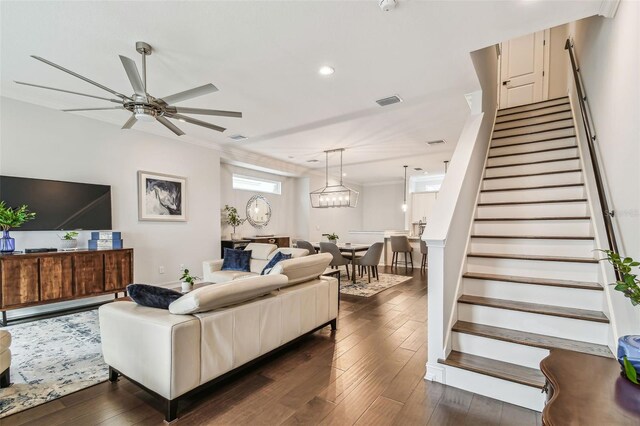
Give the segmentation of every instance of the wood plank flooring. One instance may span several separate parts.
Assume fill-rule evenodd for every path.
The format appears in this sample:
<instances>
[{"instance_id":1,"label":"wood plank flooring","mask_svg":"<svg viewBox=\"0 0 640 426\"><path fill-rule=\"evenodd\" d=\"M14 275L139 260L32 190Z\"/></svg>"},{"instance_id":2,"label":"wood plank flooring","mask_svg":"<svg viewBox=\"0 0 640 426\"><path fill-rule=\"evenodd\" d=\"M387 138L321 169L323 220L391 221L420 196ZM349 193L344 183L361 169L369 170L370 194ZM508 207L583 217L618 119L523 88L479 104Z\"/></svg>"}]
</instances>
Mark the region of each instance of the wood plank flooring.
<instances>
[{"instance_id":1,"label":"wood plank flooring","mask_svg":"<svg viewBox=\"0 0 640 426\"><path fill-rule=\"evenodd\" d=\"M427 296L425 275L417 268L408 272L412 279L369 298L342 295L337 330L333 334L328 327L249 370L216 387L205 390L180 403L177 425L452 425L541 425L541 418L539 413L460 390L424 380L426 358ZM161 403L124 378L113 384L106 382L0 420L0 426L36 425L164 425ZM396 273L404 274L404 268L400 267Z\"/></svg>"}]
</instances>

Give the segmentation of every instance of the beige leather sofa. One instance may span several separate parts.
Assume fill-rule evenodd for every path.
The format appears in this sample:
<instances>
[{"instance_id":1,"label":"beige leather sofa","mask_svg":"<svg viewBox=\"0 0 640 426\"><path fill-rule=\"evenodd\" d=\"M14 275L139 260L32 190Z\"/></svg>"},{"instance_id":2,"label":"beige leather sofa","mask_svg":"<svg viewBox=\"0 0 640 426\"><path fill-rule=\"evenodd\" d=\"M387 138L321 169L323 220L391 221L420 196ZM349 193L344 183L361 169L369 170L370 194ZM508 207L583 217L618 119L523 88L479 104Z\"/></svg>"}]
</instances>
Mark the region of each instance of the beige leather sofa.
<instances>
[{"instance_id":1,"label":"beige leather sofa","mask_svg":"<svg viewBox=\"0 0 640 426\"><path fill-rule=\"evenodd\" d=\"M10 376L11 354L10 348L11 342L11 335L8 331L4 330L0 330L0 388L4 388L10 386Z\"/></svg>"},{"instance_id":2,"label":"beige leather sofa","mask_svg":"<svg viewBox=\"0 0 640 426\"><path fill-rule=\"evenodd\" d=\"M192 391L212 384L303 336L329 325L335 330L338 310L338 282L335 278L321 276L331 260L331 255L323 254L290 259L278 263L269 275L241 278L227 283L213 284L194 290L171 304L168 311L140 306L133 302L119 301L102 306L99 310L103 355L106 363L110 366L110 380L115 382L120 373L166 401L166 420L170 422L176 418L178 398Z\"/></svg>"},{"instance_id":3,"label":"beige leather sofa","mask_svg":"<svg viewBox=\"0 0 640 426\"><path fill-rule=\"evenodd\" d=\"M251 243L246 246L244 250L252 250L252 257L250 263L250 272L222 270L223 260L212 260L203 262L203 281L208 282L219 283L231 281L235 279L259 275L270 260L279 252L286 254L291 254L292 258L296 258L309 255L308 250L295 248L278 248L275 244L255 243Z\"/></svg>"}]
</instances>

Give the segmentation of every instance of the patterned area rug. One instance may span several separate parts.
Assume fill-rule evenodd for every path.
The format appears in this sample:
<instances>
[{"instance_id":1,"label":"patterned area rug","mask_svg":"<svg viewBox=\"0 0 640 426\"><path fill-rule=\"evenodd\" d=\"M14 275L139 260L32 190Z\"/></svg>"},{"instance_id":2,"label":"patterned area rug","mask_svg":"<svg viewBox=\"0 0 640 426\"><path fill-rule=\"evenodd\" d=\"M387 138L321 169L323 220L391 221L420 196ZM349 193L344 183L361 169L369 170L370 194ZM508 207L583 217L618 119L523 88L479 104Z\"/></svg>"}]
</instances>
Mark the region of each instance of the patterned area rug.
<instances>
[{"instance_id":1,"label":"patterned area rug","mask_svg":"<svg viewBox=\"0 0 640 426\"><path fill-rule=\"evenodd\" d=\"M369 284L366 274L362 277L358 277L354 285L352 281L347 279L346 274L341 273L341 286L340 293L364 297L370 297L384 290L407 281L412 277L399 275L380 273L379 276L379 281L372 277Z\"/></svg>"},{"instance_id":2,"label":"patterned area rug","mask_svg":"<svg viewBox=\"0 0 640 426\"><path fill-rule=\"evenodd\" d=\"M19 412L102 382L108 380L108 367L104 362L102 356L97 310L83 312L6 327L12 334L11 350L12 354L11 376L12 386L0 390L0 418Z\"/></svg>"}]
</instances>

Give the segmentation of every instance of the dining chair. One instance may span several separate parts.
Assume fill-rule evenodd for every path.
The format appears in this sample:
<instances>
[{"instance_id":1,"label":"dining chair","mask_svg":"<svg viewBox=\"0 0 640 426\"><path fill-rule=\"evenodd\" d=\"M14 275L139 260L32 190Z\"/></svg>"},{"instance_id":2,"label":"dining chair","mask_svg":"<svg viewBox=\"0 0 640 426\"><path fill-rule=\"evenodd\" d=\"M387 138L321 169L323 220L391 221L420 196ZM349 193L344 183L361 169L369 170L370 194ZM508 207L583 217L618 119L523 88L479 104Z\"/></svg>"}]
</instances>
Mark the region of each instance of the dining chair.
<instances>
[{"instance_id":1,"label":"dining chair","mask_svg":"<svg viewBox=\"0 0 640 426\"><path fill-rule=\"evenodd\" d=\"M383 250L384 246L383 242L377 242L370 246L366 253L361 257L356 258L356 265L363 268L367 271L368 282L371 283L371 274L375 277L377 281L379 281L378 266Z\"/></svg>"},{"instance_id":2,"label":"dining chair","mask_svg":"<svg viewBox=\"0 0 640 426\"><path fill-rule=\"evenodd\" d=\"M350 276L349 267L351 260L344 257L335 243L325 242L320 242L320 253L329 253L333 256L333 260L331 262L329 266L334 267L339 269L340 266L345 266L347 274L347 280L351 279Z\"/></svg>"},{"instance_id":3,"label":"dining chair","mask_svg":"<svg viewBox=\"0 0 640 426\"><path fill-rule=\"evenodd\" d=\"M407 236L403 235L394 235L390 237L391 243L392 253L392 268L395 266L397 269L399 260L399 254L404 253L405 269L408 268L408 259L410 259L411 267L413 270L413 266L412 253L413 249L410 244Z\"/></svg>"},{"instance_id":4,"label":"dining chair","mask_svg":"<svg viewBox=\"0 0 640 426\"><path fill-rule=\"evenodd\" d=\"M420 251L422 255L421 267L421 271L425 271L427 267L427 264L428 248L425 240L420 239Z\"/></svg>"},{"instance_id":5,"label":"dining chair","mask_svg":"<svg viewBox=\"0 0 640 426\"><path fill-rule=\"evenodd\" d=\"M316 250L310 242L303 240L297 240L296 243L296 247L299 248L303 249L307 249L309 255L317 254Z\"/></svg>"}]
</instances>

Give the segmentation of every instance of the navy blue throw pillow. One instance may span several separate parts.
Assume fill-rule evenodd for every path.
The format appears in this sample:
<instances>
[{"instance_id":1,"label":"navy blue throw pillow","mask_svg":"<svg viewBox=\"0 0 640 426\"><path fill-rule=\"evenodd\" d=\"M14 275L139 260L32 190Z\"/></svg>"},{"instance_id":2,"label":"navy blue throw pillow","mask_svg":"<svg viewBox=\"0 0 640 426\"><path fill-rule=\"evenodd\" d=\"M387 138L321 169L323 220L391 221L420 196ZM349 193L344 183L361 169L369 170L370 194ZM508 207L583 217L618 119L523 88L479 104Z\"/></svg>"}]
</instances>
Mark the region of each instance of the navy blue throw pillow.
<instances>
[{"instance_id":1,"label":"navy blue throw pillow","mask_svg":"<svg viewBox=\"0 0 640 426\"><path fill-rule=\"evenodd\" d=\"M252 252L251 250L238 250L226 248L224 250L224 257L223 261L222 270L228 270L250 272L250 263Z\"/></svg>"},{"instance_id":2,"label":"navy blue throw pillow","mask_svg":"<svg viewBox=\"0 0 640 426\"><path fill-rule=\"evenodd\" d=\"M279 262L287 259L291 259L292 255L290 254L285 254L281 252L277 252L274 256L267 264L262 271L261 274L262 275L268 274L273 267Z\"/></svg>"},{"instance_id":3,"label":"navy blue throw pillow","mask_svg":"<svg viewBox=\"0 0 640 426\"><path fill-rule=\"evenodd\" d=\"M141 284L129 284L126 289L130 298L136 303L143 306L161 309L167 309L172 302L183 296L183 294L177 291L170 289L151 285Z\"/></svg>"}]
</instances>

